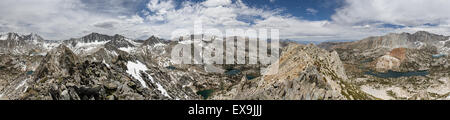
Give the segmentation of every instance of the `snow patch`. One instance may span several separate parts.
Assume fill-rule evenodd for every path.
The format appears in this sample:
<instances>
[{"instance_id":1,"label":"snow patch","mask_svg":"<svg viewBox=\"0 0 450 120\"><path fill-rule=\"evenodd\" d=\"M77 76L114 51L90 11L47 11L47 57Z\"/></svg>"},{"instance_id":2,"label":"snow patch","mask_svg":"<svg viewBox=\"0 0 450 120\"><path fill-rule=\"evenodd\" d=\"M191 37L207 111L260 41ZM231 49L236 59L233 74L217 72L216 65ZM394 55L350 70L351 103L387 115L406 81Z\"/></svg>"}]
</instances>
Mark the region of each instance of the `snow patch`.
<instances>
[{"instance_id":1,"label":"snow patch","mask_svg":"<svg viewBox=\"0 0 450 120\"><path fill-rule=\"evenodd\" d=\"M44 43L43 45L44 49L49 50L50 50L59 46L61 44L59 43Z\"/></svg>"},{"instance_id":2,"label":"snow patch","mask_svg":"<svg viewBox=\"0 0 450 120\"><path fill-rule=\"evenodd\" d=\"M81 42L77 43L76 47L85 47L94 46L98 46L106 44L106 43L110 41L94 41L96 42L91 42L87 43Z\"/></svg>"},{"instance_id":3,"label":"snow patch","mask_svg":"<svg viewBox=\"0 0 450 120\"><path fill-rule=\"evenodd\" d=\"M439 41L441 45L444 45L448 42L450 42L450 38L449 40L441 41Z\"/></svg>"},{"instance_id":4,"label":"snow patch","mask_svg":"<svg viewBox=\"0 0 450 120\"><path fill-rule=\"evenodd\" d=\"M117 54L116 51L112 51L106 50L107 51L109 55L116 56L118 56L118 52Z\"/></svg>"},{"instance_id":5,"label":"snow patch","mask_svg":"<svg viewBox=\"0 0 450 120\"><path fill-rule=\"evenodd\" d=\"M139 46L143 44L141 43L135 42L134 40L127 38L125 38L125 41L127 41L133 45L135 46Z\"/></svg>"},{"instance_id":6,"label":"snow patch","mask_svg":"<svg viewBox=\"0 0 450 120\"><path fill-rule=\"evenodd\" d=\"M8 36L9 35L0 35L0 40L7 40Z\"/></svg>"},{"instance_id":7,"label":"snow patch","mask_svg":"<svg viewBox=\"0 0 450 120\"><path fill-rule=\"evenodd\" d=\"M188 44L192 44L194 42L191 40L187 40L183 41L180 41L177 43L182 44L186 44L184 45Z\"/></svg>"},{"instance_id":8,"label":"snow patch","mask_svg":"<svg viewBox=\"0 0 450 120\"><path fill-rule=\"evenodd\" d=\"M14 89L17 90L25 85L28 80L29 79L27 79L23 81Z\"/></svg>"},{"instance_id":9,"label":"snow patch","mask_svg":"<svg viewBox=\"0 0 450 120\"><path fill-rule=\"evenodd\" d=\"M439 53L441 54L448 55L449 51L450 53L450 48L446 47L443 47L439 49Z\"/></svg>"},{"instance_id":10,"label":"snow patch","mask_svg":"<svg viewBox=\"0 0 450 120\"><path fill-rule=\"evenodd\" d=\"M147 71L148 69L145 65L140 62L139 61L135 62L128 61L127 66L127 70L126 72L131 75L141 83L144 88L148 88L147 84L145 82L141 76L140 72L142 71L143 72Z\"/></svg>"},{"instance_id":11,"label":"snow patch","mask_svg":"<svg viewBox=\"0 0 450 120\"><path fill-rule=\"evenodd\" d=\"M86 43L82 42L76 43L78 44L74 47L71 47L72 51L77 54L83 53L84 54L88 53L89 55L89 53L97 51L100 47L104 45L108 42L110 41L96 41L94 42L90 42Z\"/></svg>"},{"instance_id":12,"label":"snow patch","mask_svg":"<svg viewBox=\"0 0 450 120\"><path fill-rule=\"evenodd\" d=\"M104 59L103 59L102 63L106 65L109 69L110 67L110 65L106 63Z\"/></svg>"},{"instance_id":13,"label":"snow patch","mask_svg":"<svg viewBox=\"0 0 450 120\"><path fill-rule=\"evenodd\" d=\"M157 85L157 89L160 91L161 91L162 94L167 97L171 98L168 94L166 89L164 89L162 85L154 81L152 76L147 74L152 83L155 83Z\"/></svg>"},{"instance_id":14,"label":"snow patch","mask_svg":"<svg viewBox=\"0 0 450 120\"><path fill-rule=\"evenodd\" d=\"M162 47L167 45L162 43L158 43L153 46L155 47Z\"/></svg>"},{"instance_id":15,"label":"snow patch","mask_svg":"<svg viewBox=\"0 0 450 120\"><path fill-rule=\"evenodd\" d=\"M417 48L422 48L425 44L422 42L418 41L413 43L415 44Z\"/></svg>"},{"instance_id":16,"label":"snow patch","mask_svg":"<svg viewBox=\"0 0 450 120\"><path fill-rule=\"evenodd\" d=\"M449 42L450 42L450 38L449 40L441 41L438 42L440 43L436 46L438 46L438 50L440 54L448 55L450 52L450 48L446 47L445 46L446 43Z\"/></svg>"},{"instance_id":17,"label":"snow patch","mask_svg":"<svg viewBox=\"0 0 450 120\"><path fill-rule=\"evenodd\" d=\"M145 82L141 76L140 71L144 72L144 74L146 74L151 81L152 83L156 84L157 88L163 95L168 97L171 98L168 93L166 89L160 84L159 83L154 81L153 77L145 72L149 70L143 63L139 62L140 61L134 62L128 61L127 65L127 69L128 69L126 72L131 75L136 79L138 79L140 83L145 87L143 88L148 88L148 87Z\"/></svg>"},{"instance_id":18,"label":"snow patch","mask_svg":"<svg viewBox=\"0 0 450 120\"><path fill-rule=\"evenodd\" d=\"M133 47L126 47L128 48L123 47L121 48L119 48L119 50L124 51L128 53L130 53L136 49Z\"/></svg>"}]
</instances>

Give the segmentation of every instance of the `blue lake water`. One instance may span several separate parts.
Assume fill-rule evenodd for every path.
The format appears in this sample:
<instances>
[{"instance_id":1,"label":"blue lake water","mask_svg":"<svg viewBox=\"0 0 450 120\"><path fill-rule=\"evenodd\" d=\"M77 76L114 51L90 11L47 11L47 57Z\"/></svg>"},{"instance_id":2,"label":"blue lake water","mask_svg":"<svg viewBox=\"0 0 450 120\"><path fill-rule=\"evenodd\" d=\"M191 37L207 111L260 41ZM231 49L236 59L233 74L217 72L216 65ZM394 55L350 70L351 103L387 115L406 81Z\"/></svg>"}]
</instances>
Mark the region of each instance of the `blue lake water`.
<instances>
[{"instance_id":1,"label":"blue lake water","mask_svg":"<svg viewBox=\"0 0 450 120\"><path fill-rule=\"evenodd\" d=\"M364 72L366 73L364 74L370 75L381 78L395 78L404 77L421 76L425 76L429 74L429 72L425 70L426 71L418 71L402 72L398 72L390 70L384 73L377 72L371 71Z\"/></svg>"},{"instance_id":2,"label":"blue lake water","mask_svg":"<svg viewBox=\"0 0 450 120\"><path fill-rule=\"evenodd\" d=\"M207 99L210 95L211 97L211 95L214 91L210 89L209 90L205 90L199 91L196 93L201 96L205 99Z\"/></svg>"},{"instance_id":3,"label":"blue lake water","mask_svg":"<svg viewBox=\"0 0 450 120\"><path fill-rule=\"evenodd\" d=\"M431 58L440 58L445 56L445 54L436 54L431 56L433 57Z\"/></svg>"},{"instance_id":4,"label":"blue lake water","mask_svg":"<svg viewBox=\"0 0 450 120\"><path fill-rule=\"evenodd\" d=\"M227 75L233 76L236 75L240 74L241 71L239 70L231 69L229 70L228 70L224 73Z\"/></svg>"},{"instance_id":5,"label":"blue lake water","mask_svg":"<svg viewBox=\"0 0 450 120\"><path fill-rule=\"evenodd\" d=\"M173 66L167 66L169 67L165 67L170 70L175 70L177 68Z\"/></svg>"},{"instance_id":6,"label":"blue lake water","mask_svg":"<svg viewBox=\"0 0 450 120\"><path fill-rule=\"evenodd\" d=\"M32 75L34 71L27 71L27 75Z\"/></svg>"},{"instance_id":7,"label":"blue lake water","mask_svg":"<svg viewBox=\"0 0 450 120\"><path fill-rule=\"evenodd\" d=\"M256 78L256 76L250 75L246 75L247 80L251 80Z\"/></svg>"}]
</instances>

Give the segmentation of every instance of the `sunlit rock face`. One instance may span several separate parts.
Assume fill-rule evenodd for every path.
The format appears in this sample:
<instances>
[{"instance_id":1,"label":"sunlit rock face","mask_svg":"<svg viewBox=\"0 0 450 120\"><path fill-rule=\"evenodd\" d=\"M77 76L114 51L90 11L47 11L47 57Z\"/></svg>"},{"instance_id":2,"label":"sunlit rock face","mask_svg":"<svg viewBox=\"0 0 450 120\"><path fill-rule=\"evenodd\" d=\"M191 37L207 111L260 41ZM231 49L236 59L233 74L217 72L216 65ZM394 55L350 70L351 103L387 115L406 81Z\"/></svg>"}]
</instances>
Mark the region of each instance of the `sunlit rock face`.
<instances>
[{"instance_id":1,"label":"sunlit rock face","mask_svg":"<svg viewBox=\"0 0 450 120\"><path fill-rule=\"evenodd\" d=\"M450 68L449 70L450 63L448 55L448 49L447 45L449 41L449 36L439 35L423 31L420 31L413 34L408 33L394 34L390 34L383 36L371 37L358 41L342 43L323 43L321 46L328 50L336 50L342 60L349 79L366 93L379 99L444 99L449 95L450 90L441 88L448 86L447 80L449 76Z\"/></svg>"}]
</instances>

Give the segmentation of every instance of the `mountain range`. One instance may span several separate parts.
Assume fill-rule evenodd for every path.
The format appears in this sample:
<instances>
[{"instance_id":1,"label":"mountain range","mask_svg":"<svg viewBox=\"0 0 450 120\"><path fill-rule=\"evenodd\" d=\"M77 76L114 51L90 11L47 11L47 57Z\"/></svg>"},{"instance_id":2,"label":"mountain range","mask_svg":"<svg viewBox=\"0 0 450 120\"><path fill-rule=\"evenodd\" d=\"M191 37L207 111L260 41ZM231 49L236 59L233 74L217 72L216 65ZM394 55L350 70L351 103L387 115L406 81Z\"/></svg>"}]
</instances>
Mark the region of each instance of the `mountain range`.
<instances>
[{"instance_id":1,"label":"mountain range","mask_svg":"<svg viewBox=\"0 0 450 120\"><path fill-rule=\"evenodd\" d=\"M394 33L383 36L369 37L360 41L344 42L326 42L316 45L282 41L279 62L269 65L254 65L250 64L238 65L199 65L175 64L171 58L171 52L176 44L201 44L201 46L208 46L213 44L204 39L204 35L199 36L201 42L193 42L194 37L190 36L180 37L180 41L169 41L152 36L145 40L135 40L119 35L106 35L98 33L92 33L82 37L59 41L46 40L37 34L21 35L14 33L0 34L0 99L25 100L195 100L199 99L220 100L346 100L399 99L450 99L449 59L450 45L449 36L438 35L423 31L412 34L408 33ZM264 75L259 73L261 68L279 70L278 74L272 75ZM221 38L208 37L218 40L226 40ZM255 56L246 56L247 59ZM209 47L203 49L215 49Z\"/></svg>"}]
</instances>

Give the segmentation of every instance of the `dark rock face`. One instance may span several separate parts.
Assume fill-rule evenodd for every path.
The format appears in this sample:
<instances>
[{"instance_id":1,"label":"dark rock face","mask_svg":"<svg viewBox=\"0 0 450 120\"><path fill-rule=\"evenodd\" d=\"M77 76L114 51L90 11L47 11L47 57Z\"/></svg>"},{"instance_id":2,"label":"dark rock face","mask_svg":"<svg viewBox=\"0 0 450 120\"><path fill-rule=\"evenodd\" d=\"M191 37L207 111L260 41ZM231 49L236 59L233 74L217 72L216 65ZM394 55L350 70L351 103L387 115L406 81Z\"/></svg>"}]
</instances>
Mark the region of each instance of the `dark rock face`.
<instances>
[{"instance_id":1,"label":"dark rock face","mask_svg":"<svg viewBox=\"0 0 450 120\"><path fill-rule=\"evenodd\" d=\"M134 45L129 42L129 40L126 40L126 38L120 35L115 35L112 40L113 41L111 41L105 44L107 45L104 46L109 47L122 48L135 47Z\"/></svg>"},{"instance_id":2,"label":"dark rock face","mask_svg":"<svg viewBox=\"0 0 450 120\"><path fill-rule=\"evenodd\" d=\"M154 36L149 37L147 40L145 40L143 44L145 47L145 45L150 46L152 46L158 43L163 43L164 41Z\"/></svg>"},{"instance_id":3,"label":"dark rock face","mask_svg":"<svg viewBox=\"0 0 450 120\"><path fill-rule=\"evenodd\" d=\"M114 38L110 36L97 33L92 33L88 35L81 38L80 40L85 43L95 42L108 41L113 39Z\"/></svg>"}]
</instances>

